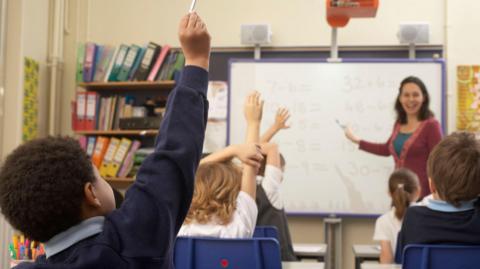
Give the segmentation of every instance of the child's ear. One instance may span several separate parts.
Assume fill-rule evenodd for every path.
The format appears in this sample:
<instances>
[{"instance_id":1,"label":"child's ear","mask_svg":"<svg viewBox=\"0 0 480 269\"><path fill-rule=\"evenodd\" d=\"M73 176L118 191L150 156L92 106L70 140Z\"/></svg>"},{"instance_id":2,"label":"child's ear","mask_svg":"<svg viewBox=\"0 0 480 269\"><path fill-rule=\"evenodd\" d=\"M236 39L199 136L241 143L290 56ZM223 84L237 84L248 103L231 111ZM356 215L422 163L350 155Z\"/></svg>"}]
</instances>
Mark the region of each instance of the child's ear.
<instances>
[{"instance_id":1,"label":"child's ear","mask_svg":"<svg viewBox=\"0 0 480 269\"><path fill-rule=\"evenodd\" d=\"M87 205L95 207L101 207L101 205L100 200L96 197L94 187L92 183L91 182L87 182L84 186L84 189L85 201L87 204Z\"/></svg>"}]
</instances>

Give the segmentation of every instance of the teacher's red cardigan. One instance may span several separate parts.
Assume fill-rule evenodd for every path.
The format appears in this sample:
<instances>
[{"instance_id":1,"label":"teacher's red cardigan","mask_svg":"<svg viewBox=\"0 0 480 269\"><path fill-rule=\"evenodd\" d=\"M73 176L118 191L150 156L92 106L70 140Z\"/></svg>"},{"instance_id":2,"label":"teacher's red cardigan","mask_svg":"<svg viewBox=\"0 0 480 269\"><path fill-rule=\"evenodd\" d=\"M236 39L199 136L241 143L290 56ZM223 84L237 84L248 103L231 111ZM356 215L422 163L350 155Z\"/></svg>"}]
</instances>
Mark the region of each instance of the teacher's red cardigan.
<instances>
[{"instance_id":1,"label":"teacher's red cardigan","mask_svg":"<svg viewBox=\"0 0 480 269\"><path fill-rule=\"evenodd\" d=\"M394 126L392 134L386 143L373 143L361 140L359 144L360 149L377 155L386 156L393 155L395 162L395 168L405 167L413 171L418 175L422 189L421 198L431 193L428 184L427 167L427 163L428 157L435 145L439 143L442 138L442 132L439 122L432 117L426 120L422 121L420 125L408 139L403 146L400 156L398 156L394 149L393 142L396 138L400 128L400 124L397 122Z\"/></svg>"}]
</instances>

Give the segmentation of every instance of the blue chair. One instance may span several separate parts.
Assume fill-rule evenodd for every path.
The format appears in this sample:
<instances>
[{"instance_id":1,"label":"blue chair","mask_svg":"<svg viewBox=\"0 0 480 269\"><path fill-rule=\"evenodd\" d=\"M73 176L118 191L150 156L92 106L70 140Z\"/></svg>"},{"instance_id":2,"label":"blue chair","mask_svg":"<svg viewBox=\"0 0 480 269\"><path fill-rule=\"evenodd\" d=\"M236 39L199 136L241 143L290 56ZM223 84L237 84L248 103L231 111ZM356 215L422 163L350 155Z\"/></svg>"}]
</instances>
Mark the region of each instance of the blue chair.
<instances>
[{"instance_id":1,"label":"blue chair","mask_svg":"<svg viewBox=\"0 0 480 269\"><path fill-rule=\"evenodd\" d=\"M278 241L279 240L279 236L277 227L273 226L256 226L254 231L253 238L273 238L277 240Z\"/></svg>"},{"instance_id":2,"label":"blue chair","mask_svg":"<svg viewBox=\"0 0 480 269\"><path fill-rule=\"evenodd\" d=\"M403 252L403 263L402 268L407 269L475 269L480 268L480 246L441 245L427 245L414 244L406 246Z\"/></svg>"},{"instance_id":3,"label":"blue chair","mask_svg":"<svg viewBox=\"0 0 480 269\"><path fill-rule=\"evenodd\" d=\"M174 253L174 263L176 269L259 269L282 269L281 262L280 247L276 239L266 238L237 239L201 238L199 237L178 237L176 241Z\"/></svg>"}]
</instances>

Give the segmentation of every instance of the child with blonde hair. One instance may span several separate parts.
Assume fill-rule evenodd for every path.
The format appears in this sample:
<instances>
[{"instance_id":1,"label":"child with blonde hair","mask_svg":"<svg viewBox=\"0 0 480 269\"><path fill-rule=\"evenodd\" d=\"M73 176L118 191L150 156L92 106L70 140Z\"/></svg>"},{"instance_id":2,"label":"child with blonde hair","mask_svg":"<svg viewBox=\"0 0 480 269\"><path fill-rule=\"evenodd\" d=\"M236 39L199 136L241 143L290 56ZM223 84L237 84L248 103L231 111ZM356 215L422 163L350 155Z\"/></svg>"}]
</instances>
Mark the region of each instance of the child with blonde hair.
<instances>
[{"instance_id":1,"label":"child with blonde hair","mask_svg":"<svg viewBox=\"0 0 480 269\"><path fill-rule=\"evenodd\" d=\"M378 218L376 222L373 239L380 242L381 251L380 256L380 263L393 263L394 259L394 251L396 247L397 236L402 224L402 221L408 207L419 198L421 191L418 176L410 170L405 168L401 168L394 171L389 178L389 194L392 199L392 209Z\"/></svg>"},{"instance_id":2,"label":"child with blonde hair","mask_svg":"<svg viewBox=\"0 0 480 269\"><path fill-rule=\"evenodd\" d=\"M207 236L225 238L247 238L252 237L254 230L258 212L255 202L256 192L256 175L260 162L263 158L260 151L260 147L255 144L259 142L259 127L262 116L263 104L257 91L247 96L244 108L247 125L247 138L245 144L232 146L215 156L204 158L197 172L193 200L185 221L179 232L179 236ZM243 169L228 161L234 156L238 157L244 162Z\"/></svg>"}]
</instances>

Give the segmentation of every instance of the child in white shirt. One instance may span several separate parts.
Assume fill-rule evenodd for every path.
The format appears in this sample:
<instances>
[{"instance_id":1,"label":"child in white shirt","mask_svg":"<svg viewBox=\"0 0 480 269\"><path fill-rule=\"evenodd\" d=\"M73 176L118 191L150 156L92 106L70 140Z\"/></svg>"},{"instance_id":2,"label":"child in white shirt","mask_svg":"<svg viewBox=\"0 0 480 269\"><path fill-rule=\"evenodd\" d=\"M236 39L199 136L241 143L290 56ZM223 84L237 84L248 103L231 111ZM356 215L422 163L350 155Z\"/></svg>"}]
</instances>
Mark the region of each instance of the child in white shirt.
<instances>
[{"instance_id":1,"label":"child in white shirt","mask_svg":"<svg viewBox=\"0 0 480 269\"><path fill-rule=\"evenodd\" d=\"M381 249L380 258L380 263L393 263L394 259L394 251L396 248L396 244L398 233L400 230L403 218L408 207L419 198L421 189L420 188L418 177L415 173L408 169L404 168L400 168L392 173L389 179L389 194L392 199L392 209L378 218L375 225L375 229L373 239L380 242Z\"/></svg>"},{"instance_id":2,"label":"child in white shirt","mask_svg":"<svg viewBox=\"0 0 480 269\"><path fill-rule=\"evenodd\" d=\"M256 176L260 163L263 159L260 148L257 144L259 140L259 128L262 115L263 105L259 93L255 92L248 96L244 107L247 124L247 135L246 144L231 146L220 152L202 159L200 167L197 171L194 194L190 208L185 221L177 235L182 236L206 236L224 238L249 238L253 236L258 211L255 203L256 191ZM244 162L242 171L229 160L235 155Z\"/></svg>"}]
</instances>

